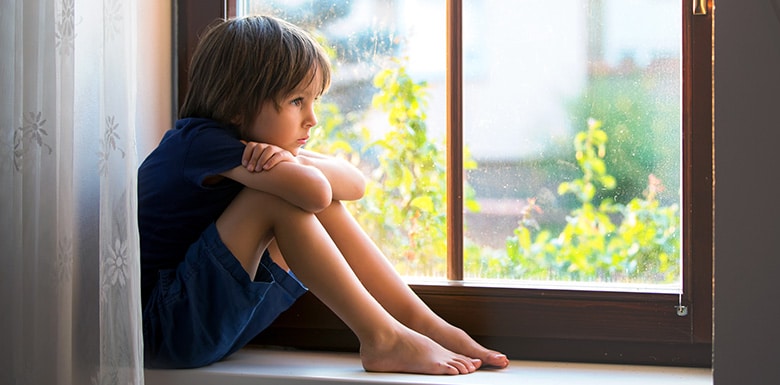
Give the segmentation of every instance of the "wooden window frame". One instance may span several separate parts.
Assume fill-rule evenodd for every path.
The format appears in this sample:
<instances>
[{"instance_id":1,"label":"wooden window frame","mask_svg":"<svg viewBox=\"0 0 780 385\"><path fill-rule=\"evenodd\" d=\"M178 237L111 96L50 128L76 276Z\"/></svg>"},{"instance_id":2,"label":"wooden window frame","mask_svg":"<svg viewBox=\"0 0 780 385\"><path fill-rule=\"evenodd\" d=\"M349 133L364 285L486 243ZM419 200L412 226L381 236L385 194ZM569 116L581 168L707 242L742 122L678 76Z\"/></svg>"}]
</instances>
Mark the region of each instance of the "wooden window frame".
<instances>
[{"instance_id":1,"label":"wooden window frame","mask_svg":"<svg viewBox=\"0 0 780 385\"><path fill-rule=\"evenodd\" d=\"M439 285L411 285L416 293L436 312L450 322L462 328L483 344L506 353L512 359L711 367L712 352L713 230L713 203L712 44L713 22L711 0L706 15L692 15L690 0L683 0L683 64L682 68L683 138L683 295L669 294L472 286L462 281L462 201L449 199L448 215L451 219L448 233L450 282ZM287 346L308 349L357 350L358 342L355 336L333 313L311 294L307 294L252 342L258 344ZM461 112L461 0L446 0L448 24L448 104L452 112L448 118L448 172L450 197L462 197ZM176 47L175 76L178 80L178 106L186 91L187 66L200 33L216 19L235 16L235 0L175 0L174 5L174 43ZM679 316L676 311L678 305L686 306L687 316Z\"/></svg>"}]
</instances>

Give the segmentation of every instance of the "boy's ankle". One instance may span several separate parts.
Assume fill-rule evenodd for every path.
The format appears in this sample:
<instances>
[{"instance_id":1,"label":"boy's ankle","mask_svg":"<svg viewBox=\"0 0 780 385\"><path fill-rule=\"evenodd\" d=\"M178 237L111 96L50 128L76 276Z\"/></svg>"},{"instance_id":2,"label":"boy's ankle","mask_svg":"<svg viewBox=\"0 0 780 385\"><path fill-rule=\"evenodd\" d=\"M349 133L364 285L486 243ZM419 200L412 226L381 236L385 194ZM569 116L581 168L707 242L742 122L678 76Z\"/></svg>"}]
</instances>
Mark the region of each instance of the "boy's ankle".
<instances>
[{"instance_id":1,"label":"boy's ankle","mask_svg":"<svg viewBox=\"0 0 780 385\"><path fill-rule=\"evenodd\" d=\"M400 328L405 327L400 324L398 325L388 325L385 327L376 327L371 329L362 336L358 336L361 346L371 347L372 349L391 346L397 342L401 337L401 333Z\"/></svg>"}]
</instances>

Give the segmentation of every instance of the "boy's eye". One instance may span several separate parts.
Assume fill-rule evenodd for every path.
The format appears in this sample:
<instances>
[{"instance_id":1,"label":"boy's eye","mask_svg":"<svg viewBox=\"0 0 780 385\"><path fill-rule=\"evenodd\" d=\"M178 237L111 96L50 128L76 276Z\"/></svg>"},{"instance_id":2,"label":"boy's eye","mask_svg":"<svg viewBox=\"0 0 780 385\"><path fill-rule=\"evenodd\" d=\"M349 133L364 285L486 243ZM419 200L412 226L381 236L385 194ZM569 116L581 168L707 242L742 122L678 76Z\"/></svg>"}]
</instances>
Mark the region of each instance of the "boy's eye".
<instances>
[{"instance_id":1,"label":"boy's eye","mask_svg":"<svg viewBox=\"0 0 780 385\"><path fill-rule=\"evenodd\" d=\"M296 98L291 102L293 105L300 106L303 102L303 98Z\"/></svg>"}]
</instances>

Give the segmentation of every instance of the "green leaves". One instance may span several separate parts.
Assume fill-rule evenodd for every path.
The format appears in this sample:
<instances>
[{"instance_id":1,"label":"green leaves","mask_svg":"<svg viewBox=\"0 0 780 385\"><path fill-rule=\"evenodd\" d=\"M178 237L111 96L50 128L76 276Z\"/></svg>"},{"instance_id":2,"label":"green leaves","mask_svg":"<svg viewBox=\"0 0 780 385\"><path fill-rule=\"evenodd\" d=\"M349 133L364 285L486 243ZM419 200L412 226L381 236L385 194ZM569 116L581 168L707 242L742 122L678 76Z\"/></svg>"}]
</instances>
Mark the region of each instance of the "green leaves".
<instances>
[{"instance_id":1,"label":"green leaves","mask_svg":"<svg viewBox=\"0 0 780 385\"><path fill-rule=\"evenodd\" d=\"M500 272L490 273L507 278L583 281L662 283L677 282L680 273L678 261L680 256L679 212L676 205L662 207L656 199L656 192L662 189L660 182L653 174L648 177L648 186L644 197L636 197L624 206L605 198L596 206L592 201L598 188L611 189L615 187L615 178L609 175L603 160L607 155L607 136L597 121L590 120L587 131L580 132L575 137L576 158L583 177L570 181L562 182L557 190L560 195L573 194L582 204L566 217L566 225L557 237L553 238L548 230L537 231L528 225L530 210L524 213L513 236L507 239L507 257L513 264L522 265L524 269L516 269L509 266Z\"/></svg>"},{"instance_id":2,"label":"green leaves","mask_svg":"<svg viewBox=\"0 0 780 385\"><path fill-rule=\"evenodd\" d=\"M374 77L373 84L378 89L372 100L372 104L375 109L385 113L390 130L373 142L364 144L363 154L372 154L377 164L369 172L369 185L363 199L355 203L356 216L402 275L423 276L446 276L447 237L446 196L446 154L443 143L437 143L429 137L427 123L428 96L426 83L414 81L400 62L396 61L396 66L381 71ZM466 194L465 207L470 210L478 210L479 206L475 199L473 189L467 185L463 187ZM467 166L476 168L476 162L466 155Z\"/></svg>"},{"instance_id":3,"label":"green leaves","mask_svg":"<svg viewBox=\"0 0 780 385\"><path fill-rule=\"evenodd\" d=\"M560 182L557 194L574 196L579 204L567 214L565 226L558 233L540 227L534 217L542 211L535 199L529 199L513 233L507 237L504 250L493 250L465 239L466 254L476 257L466 258L466 275L486 278L618 282L668 283L679 281L680 235L680 214L677 205L661 206L656 194L664 189L659 179L650 174L644 195L617 203L610 198L598 198L617 187L618 181L610 172L609 136L600 121L589 119L586 129L576 134L573 142L576 162L581 174L579 178ZM381 137L371 142L368 128L359 127L360 116L344 116L333 104L319 105L320 125L310 144L315 151L343 155L363 169L369 179L364 199L348 204L358 220L403 276L446 276L447 233L446 156L443 143L437 143L429 137L427 123L427 84L413 80L399 61L396 66L379 72L372 83L378 88L372 100L373 108L385 113L390 129ZM473 187L464 184L464 207L472 213L480 210ZM473 169L478 166L465 147L464 168Z\"/></svg>"}]
</instances>

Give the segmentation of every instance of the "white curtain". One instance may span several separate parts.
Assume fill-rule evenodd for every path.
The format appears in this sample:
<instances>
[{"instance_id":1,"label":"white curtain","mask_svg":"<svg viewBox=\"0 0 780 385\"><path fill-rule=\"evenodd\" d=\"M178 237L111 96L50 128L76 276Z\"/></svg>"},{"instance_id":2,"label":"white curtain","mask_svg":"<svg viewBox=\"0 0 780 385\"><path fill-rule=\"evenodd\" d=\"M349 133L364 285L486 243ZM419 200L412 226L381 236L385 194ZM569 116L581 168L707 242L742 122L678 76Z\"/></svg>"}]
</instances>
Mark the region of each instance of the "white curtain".
<instances>
[{"instance_id":1,"label":"white curtain","mask_svg":"<svg viewBox=\"0 0 780 385\"><path fill-rule=\"evenodd\" d=\"M135 139L136 61L136 0L0 0L0 229L0 384L143 384L140 302L139 252L136 217L136 179L137 159Z\"/></svg>"}]
</instances>

